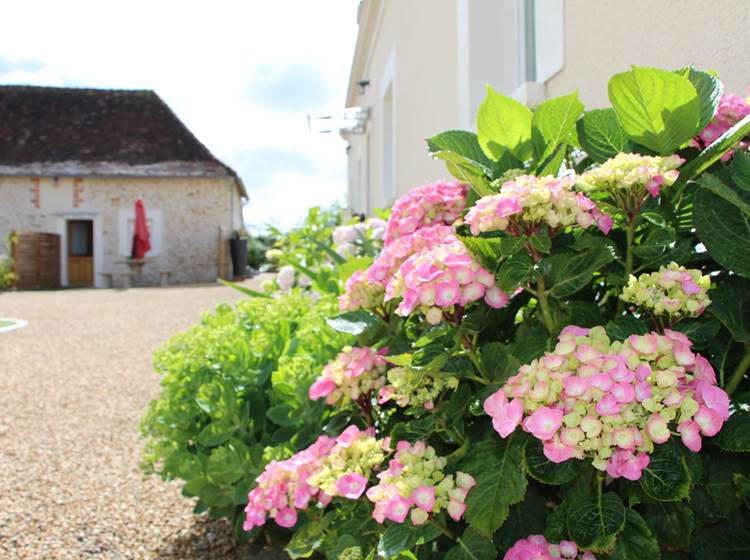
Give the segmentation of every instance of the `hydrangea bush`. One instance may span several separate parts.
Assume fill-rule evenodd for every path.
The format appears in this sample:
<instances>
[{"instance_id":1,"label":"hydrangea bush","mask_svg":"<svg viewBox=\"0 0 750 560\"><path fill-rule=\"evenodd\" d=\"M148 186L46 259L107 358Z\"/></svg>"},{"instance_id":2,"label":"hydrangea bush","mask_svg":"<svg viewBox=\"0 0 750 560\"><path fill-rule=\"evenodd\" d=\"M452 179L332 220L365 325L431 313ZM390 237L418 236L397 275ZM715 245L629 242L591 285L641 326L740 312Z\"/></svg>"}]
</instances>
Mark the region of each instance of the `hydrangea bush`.
<instances>
[{"instance_id":1,"label":"hydrangea bush","mask_svg":"<svg viewBox=\"0 0 750 560\"><path fill-rule=\"evenodd\" d=\"M692 68L673 71L636 67L609 80L610 108L586 111L575 93L552 99L530 109L490 89L478 112L477 133L453 130L429 138L428 149L459 182L437 182L414 189L397 201L385 226L382 250L370 258L335 264L339 279L327 291L339 297L339 313L328 318L327 326L357 341L343 344L299 383L320 417L318 438L254 467L256 482L249 490L245 526L254 532L292 530L286 551L295 559L319 554L330 559L418 558L455 560L608 559L743 559L750 551L750 228L750 160L746 151L750 120L736 99L723 97L721 82L712 74Z\"/></svg>"}]
</instances>

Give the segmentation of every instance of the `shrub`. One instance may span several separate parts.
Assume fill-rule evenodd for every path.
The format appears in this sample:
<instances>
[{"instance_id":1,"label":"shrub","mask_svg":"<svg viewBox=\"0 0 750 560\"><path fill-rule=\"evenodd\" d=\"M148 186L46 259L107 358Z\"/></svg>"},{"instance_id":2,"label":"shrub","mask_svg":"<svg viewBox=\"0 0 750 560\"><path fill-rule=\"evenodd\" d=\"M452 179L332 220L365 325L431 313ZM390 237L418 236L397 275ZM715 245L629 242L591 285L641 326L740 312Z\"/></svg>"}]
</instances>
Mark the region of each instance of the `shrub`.
<instances>
[{"instance_id":1,"label":"shrub","mask_svg":"<svg viewBox=\"0 0 750 560\"><path fill-rule=\"evenodd\" d=\"M244 517L243 510L248 491L265 463L273 458L285 456L313 441L329 416L322 406L309 406L306 390L316 373L352 337L331 330L324 319L336 311L335 299L328 295L315 302L308 297L296 292L279 299L261 298L243 301L235 308L225 305L219 306L214 313L205 315L200 325L174 337L154 355L154 365L163 376L161 396L152 403L142 423L142 433L147 439L142 468L166 479L185 480L184 494L198 498L197 511L209 509L212 516L227 516L239 527Z\"/></svg>"},{"instance_id":2,"label":"shrub","mask_svg":"<svg viewBox=\"0 0 750 560\"><path fill-rule=\"evenodd\" d=\"M6 246L7 256L0 255L0 291L10 289L17 280L16 275L13 271L14 269L14 264L12 256L13 245L17 242L17 237L15 233L11 232L6 239Z\"/></svg>"},{"instance_id":3,"label":"shrub","mask_svg":"<svg viewBox=\"0 0 750 560\"><path fill-rule=\"evenodd\" d=\"M288 392L296 386L299 412L308 407L322 416L309 438L267 465L246 466L259 475L246 510L245 528L294 528L287 549L292 557L363 558L476 559L515 558L741 558L750 550L750 418L749 347L750 295L750 158L746 151L750 120L736 99L720 104L722 86L712 74L690 68L677 72L635 67L612 78L609 85L612 108L586 111L575 93L549 100L532 110L489 89L478 115L477 132L447 131L428 140L429 151L466 185L432 184L417 188L396 203L384 248L372 264L350 260L328 274L333 283L320 282L320 272L306 267L321 294L343 291L340 313L327 320L331 327L352 337L324 361L309 353L295 364L297 373L318 365L309 375L289 376Z\"/></svg>"}]
</instances>

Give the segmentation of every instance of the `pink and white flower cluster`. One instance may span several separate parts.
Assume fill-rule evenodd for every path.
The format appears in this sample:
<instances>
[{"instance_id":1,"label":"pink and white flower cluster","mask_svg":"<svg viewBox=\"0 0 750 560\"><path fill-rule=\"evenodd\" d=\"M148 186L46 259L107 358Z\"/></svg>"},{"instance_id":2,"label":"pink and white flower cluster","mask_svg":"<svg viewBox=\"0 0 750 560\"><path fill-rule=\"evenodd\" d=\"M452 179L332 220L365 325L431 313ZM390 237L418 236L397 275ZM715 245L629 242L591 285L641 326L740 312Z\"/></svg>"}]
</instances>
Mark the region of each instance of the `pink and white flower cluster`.
<instances>
[{"instance_id":1,"label":"pink and white flower cluster","mask_svg":"<svg viewBox=\"0 0 750 560\"><path fill-rule=\"evenodd\" d=\"M643 307L655 315L664 315L674 318L696 316L700 315L711 302L706 292L711 287L711 278L707 275L702 275L700 271L695 269L688 269L673 262L666 266L661 266L658 272L642 274L637 278L631 274L628 285L624 289L620 297L625 301Z\"/></svg>"},{"instance_id":2,"label":"pink and white flower cluster","mask_svg":"<svg viewBox=\"0 0 750 560\"><path fill-rule=\"evenodd\" d=\"M380 389L385 383L385 372L387 363L383 357L387 352L387 347L376 352L370 347L345 347L341 353L332 361L325 366L321 374L309 389L309 396L311 400L317 400L326 396L326 403L330 405L334 404L340 400L347 400L356 401L360 398Z\"/></svg>"},{"instance_id":3,"label":"pink and white flower cluster","mask_svg":"<svg viewBox=\"0 0 750 560\"><path fill-rule=\"evenodd\" d=\"M408 367L396 367L389 370L387 374L387 385L381 388L378 395L378 401L381 405L393 399L399 407L422 407L427 410L433 410L435 398L445 391L455 389L459 383L458 378L441 374L434 374L424 370L418 370Z\"/></svg>"},{"instance_id":4,"label":"pink and white flower cluster","mask_svg":"<svg viewBox=\"0 0 750 560\"><path fill-rule=\"evenodd\" d=\"M387 223L384 240L386 244L394 240L411 234L421 228L433 225L445 224L450 225L457 220L466 205L467 185L455 182L436 181L411 189L407 194L399 198L395 203Z\"/></svg>"},{"instance_id":5,"label":"pink and white flower cluster","mask_svg":"<svg viewBox=\"0 0 750 560\"><path fill-rule=\"evenodd\" d=\"M371 266L367 269L367 276L370 281L386 285L400 267L410 256L421 251L433 248L445 243L458 242L454 228L444 225L437 225L421 228L412 234L393 240L386 244Z\"/></svg>"},{"instance_id":6,"label":"pink and white flower cluster","mask_svg":"<svg viewBox=\"0 0 750 560\"><path fill-rule=\"evenodd\" d=\"M256 479L257 486L248 494L248 504L245 509L246 519L242 527L247 532L255 527L264 525L268 516L274 519L278 525L288 528L293 527L297 521L297 511L307 508L310 503L319 497L319 490L308 483L308 478L316 472L322 461L336 444L334 439L321 435L314 444L288 459L281 461L273 461L266 465L264 472Z\"/></svg>"},{"instance_id":7,"label":"pink and white flower cluster","mask_svg":"<svg viewBox=\"0 0 750 560\"><path fill-rule=\"evenodd\" d=\"M375 436L375 429L360 430L357 426L351 425L342 432L335 440L336 444L327 455L320 462L316 472L309 477L307 481L310 486L317 488L321 491L318 497L319 502L325 505L334 497L338 496L351 500L359 499L364 492L373 470L381 465L388 450L388 440L378 440Z\"/></svg>"},{"instance_id":8,"label":"pink and white flower cluster","mask_svg":"<svg viewBox=\"0 0 750 560\"><path fill-rule=\"evenodd\" d=\"M410 315L417 307L423 312L427 321L433 325L442 322L444 312L452 312L456 305L463 306L483 298L488 305L494 308L504 307L509 302L509 296L495 285L495 276L482 267L459 240L452 243L445 243L436 247L416 253L407 259L386 286L385 302L398 297L402 299L395 313L404 316Z\"/></svg>"},{"instance_id":9,"label":"pink and white flower cluster","mask_svg":"<svg viewBox=\"0 0 750 560\"><path fill-rule=\"evenodd\" d=\"M339 307L340 311L355 311L359 309L373 309L382 305L385 292L384 287L381 283L375 282L369 280L365 271L356 271L346 281L344 294L339 297Z\"/></svg>"},{"instance_id":10,"label":"pink and white flower cluster","mask_svg":"<svg viewBox=\"0 0 750 560\"><path fill-rule=\"evenodd\" d=\"M390 461L388 469L377 475L380 480L379 484L368 489L366 494L368 499L375 504L372 517L379 523L383 523L386 518L396 523L403 523L408 515L414 525L422 525L429 519L430 515L446 509L449 516L457 521L461 519L466 508L466 495L475 484L474 478L465 473L459 472L454 475L445 475L443 470L446 465L446 458L437 456L435 449L421 441L411 444L405 441L399 441L396 447L396 454Z\"/></svg>"},{"instance_id":11,"label":"pink and white flower cluster","mask_svg":"<svg viewBox=\"0 0 750 560\"><path fill-rule=\"evenodd\" d=\"M613 197L619 208L626 211L637 210L648 197L657 198L662 188L670 186L675 182L679 174L677 168L683 164L685 160L676 154L664 157L660 156L645 156L635 153L620 153L613 158L579 176L577 180L577 186L584 192L605 192Z\"/></svg>"},{"instance_id":12,"label":"pink and white flower cluster","mask_svg":"<svg viewBox=\"0 0 750 560\"><path fill-rule=\"evenodd\" d=\"M595 223L603 233L608 234L612 225L611 217L601 212L589 198L573 190L574 180L570 178L555 178L551 176L538 177L529 175L523 175L504 183L498 194L482 197L468 212L465 219L473 235L478 235L482 232L499 231L507 231L515 235L532 235L540 225L545 224L553 230L575 225L586 228Z\"/></svg>"},{"instance_id":13,"label":"pink and white flower cluster","mask_svg":"<svg viewBox=\"0 0 750 560\"><path fill-rule=\"evenodd\" d=\"M738 122L750 114L750 104L748 104L748 100L733 94L725 94L721 98L713 118L705 128L695 139L695 142L699 148L704 148L710 145ZM747 149L750 144L745 140L738 143L738 146L743 149ZM732 151L731 151L722 156L722 160L726 161L732 158Z\"/></svg>"},{"instance_id":14,"label":"pink and white flower cluster","mask_svg":"<svg viewBox=\"0 0 750 560\"><path fill-rule=\"evenodd\" d=\"M544 536L538 535L533 535L517 541L506 553L502 560L556 560L562 558L574 560L596 560L596 556L589 551L579 551L578 547L574 541L562 541L558 544L549 543Z\"/></svg>"},{"instance_id":15,"label":"pink and white flower cluster","mask_svg":"<svg viewBox=\"0 0 750 560\"><path fill-rule=\"evenodd\" d=\"M523 367L498 391L485 401L484 410L492 417L495 430L505 439L518 425L543 442L544 455L551 461L558 463L571 458L591 457L593 466L615 478L639 479L656 444L665 443L671 436L670 425L675 425L684 445L696 453L701 449L701 436L714 436L729 416L729 398L717 385L713 368L703 356L693 353L689 339L682 333L666 330L664 335L653 332L642 336L634 335L623 342L611 342L602 326L589 329L569 325L560 334L555 350Z\"/></svg>"},{"instance_id":16,"label":"pink and white flower cluster","mask_svg":"<svg viewBox=\"0 0 750 560\"><path fill-rule=\"evenodd\" d=\"M377 218L371 218L364 222L343 225L336 227L332 233L332 238L335 250L341 257L355 256L360 253L361 242L367 239L374 240L382 240L384 236L386 225L384 220Z\"/></svg>"}]
</instances>

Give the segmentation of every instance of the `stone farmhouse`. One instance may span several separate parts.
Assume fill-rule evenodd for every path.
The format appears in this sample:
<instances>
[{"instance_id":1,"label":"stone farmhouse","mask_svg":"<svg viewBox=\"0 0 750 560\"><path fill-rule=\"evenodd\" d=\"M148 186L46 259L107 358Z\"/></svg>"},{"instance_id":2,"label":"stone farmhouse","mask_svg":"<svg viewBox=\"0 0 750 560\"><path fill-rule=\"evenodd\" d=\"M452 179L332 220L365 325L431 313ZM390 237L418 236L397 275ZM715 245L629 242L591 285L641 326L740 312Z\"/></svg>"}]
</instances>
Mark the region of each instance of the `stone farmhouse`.
<instances>
[{"instance_id":1,"label":"stone farmhouse","mask_svg":"<svg viewBox=\"0 0 750 560\"><path fill-rule=\"evenodd\" d=\"M60 237L51 262L42 263L45 268L59 271L59 286L106 286L126 281L131 246L136 198L144 200L150 232L151 249L146 255L140 278L143 284L208 282L231 275L227 241L232 232L242 227L242 206L248 195L237 173L213 156L153 91L80 89L21 86L0 86L0 241L12 231L50 233Z\"/></svg>"}]
</instances>

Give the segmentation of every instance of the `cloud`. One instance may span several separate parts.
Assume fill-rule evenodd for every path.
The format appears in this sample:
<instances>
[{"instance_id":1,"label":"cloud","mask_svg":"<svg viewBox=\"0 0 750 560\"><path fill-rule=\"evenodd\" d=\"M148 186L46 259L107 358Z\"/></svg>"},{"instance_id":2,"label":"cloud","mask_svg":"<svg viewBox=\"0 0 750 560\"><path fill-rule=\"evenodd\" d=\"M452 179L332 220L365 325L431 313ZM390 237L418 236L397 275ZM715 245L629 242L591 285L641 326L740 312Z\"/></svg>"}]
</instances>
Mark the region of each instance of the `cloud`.
<instances>
[{"instance_id":1,"label":"cloud","mask_svg":"<svg viewBox=\"0 0 750 560\"><path fill-rule=\"evenodd\" d=\"M316 163L308 156L292 151L274 148L262 148L250 151L244 151L225 158L225 162L235 169L240 175L248 188L252 190L257 186L261 189L271 181L275 175L285 171L302 174L310 174L316 170Z\"/></svg>"},{"instance_id":2,"label":"cloud","mask_svg":"<svg viewBox=\"0 0 750 560\"><path fill-rule=\"evenodd\" d=\"M287 229L299 223L306 214L308 209L313 206L327 206L335 202L344 203L344 192L339 188L339 184L321 176L282 171L276 174L260 189L251 189L250 193L251 201L244 209L245 222L254 230L260 229L267 224L272 224L282 229Z\"/></svg>"},{"instance_id":3,"label":"cloud","mask_svg":"<svg viewBox=\"0 0 750 560\"><path fill-rule=\"evenodd\" d=\"M276 110L313 112L321 110L329 103L332 93L327 77L315 65L309 64L296 63L276 69L265 67L260 70L259 75L254 78L248 88L248 97Z\"/></svg>"}]
</instances>

